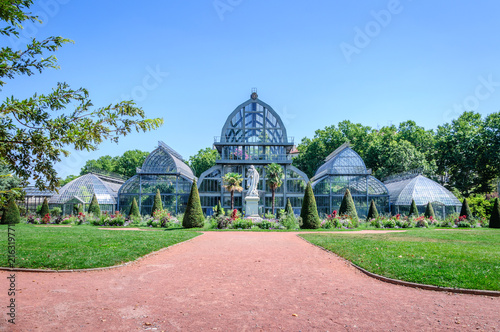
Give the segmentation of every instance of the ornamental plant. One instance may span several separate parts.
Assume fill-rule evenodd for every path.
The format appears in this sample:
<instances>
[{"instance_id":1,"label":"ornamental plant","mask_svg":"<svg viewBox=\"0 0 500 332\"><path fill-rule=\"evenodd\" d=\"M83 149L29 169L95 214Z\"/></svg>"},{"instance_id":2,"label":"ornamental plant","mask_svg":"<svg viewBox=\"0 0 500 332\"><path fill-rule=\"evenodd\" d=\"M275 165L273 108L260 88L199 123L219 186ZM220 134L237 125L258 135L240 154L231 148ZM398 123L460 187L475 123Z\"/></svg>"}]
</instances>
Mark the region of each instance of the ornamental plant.
<instances>
[{"instance_id":1,"label":"ornamental plant","mask_svg":"<svg viewBox=\"0 0 500 332\"><path fill-rule=\"evenodd\" d=\"M465 216L467 220L472 218L472 214L470 209L466 198L464 198L461 209L460 214L460 216Z\"/></svg>"},{"instance_id":2,"label":"ornamental plant","mask_svg":"<svg viewBox=\"0 0 500 332\"><path fill-rule=\"evenodd\" d=\"M302 208L300 216L302 220L301 228L308 229L316 229L320 227L321 223L317 210L317 206L312 187L310 181L306 187L303 202Z\"/></svg>"},{"instance_id":3,"label":"ornamental plant","mask_svg":"<svg viewBox=\"0 0 500 332\"><path fill-rule=\"evenodd\" d=\"M218 203L216 207L216 211L215 209L216 213L215 214L217 217L222 215L222 216L226 215L224 213L224 209L222 208L220 199L219 198Z\"/></svg>"},{"instance_id":4,"label":"ornamental plant","mask_svg":"<svg viewBox=\"0 0 500 332\"><path fill-rule=\"evenodd\" d=\"M11 197L8 202L7 206L4 210L1 221L2 224L16 224L20 222L21 221L19 209L13 197Z\"/></svg>"},{"instance_id":5,"label":"ornamental plant","mask_svg":"<svg viewBox=\"0 0 500 332\"><path fill-rule=\"evenodd\" d=\"M136 200L134 196L132 203L131 202L131 207L129 212L129 216L132 217L140 217L140 214L138 205Z\"/></svg>"},{"instance_id":6,"label":"ornamental plant","mask_svg":"<svg viewBox=\"0 0 500 332\"><path fill-rule=\"evenodd\" d=\"M51 220L51 218L50 213L46 213L42 219L43 224L50 224Z\"/></svg>"},{"instance_id":7,"label":"ornamental plant","mask_svg":"<svg viewBox=\"0 0 500 332\"><path fill-rule=\"evenodd\" d=\"M368 213L366 220L368 220L378 218L379 215L375 204L374 200L371 200L371 201Z\"/></svg>"},{"instance_id":8,"label":"ornamental plant","mask_svg":"<svg viewBox=\"0 0 500 332\"><path fill-rule=\"evenodd\" d=\"M97 217L98 217L101 215L101 211L97 200L96 194L94 194L91 201L88 210L89 215L90 213ZM80 212L79 213L80 215Z\"/></svg>"},{"instance_id":9,"label":"ornamental plant","mask_svg":"<svg viewBox=\"0 0 500 332\"><path fill-rule=\"evenodd\" d=\"M287 200L286 209L285 207L285 212L287 215L290 214L294 215L293 207L292 206L289 197Z\"/></svg>"},{"instance_id":10,"label":"ornamental plant","mask_svg":"<svg viewBox=\"0 0 500 332\"><path fill-rule=\"evenodd\" d=\"M492 228L500 228L500 207L499 198L496 198L494 202L492 213L490 217L489 223L489 227Z\"/></svg>"},{"instance_id":11,"label":"ornamental plant","mask_svg":"<svg viewBox=\"0 0 500 332\"><path fill-rule=\"evenodd\" d=\"M357 220L358 218L357 212L351 195L349 189L346 189L342 202L339 209L339 215L344 216L342 215L346 215Z\"/></svg>"},{"instance_id":12,"label":"ornamental plant","mask_svg":"<svg viewBox=\"0 0 500 332\"><path fill-rule=\"evenodd\" d=\"M43 217L50 213L49 207L48 203L47 198L44 198L44 200L41 207L40 212L40 216Z\"/></svg>"},{"instance_id":13,"label":"ornamental plant","mask_svg":"<svg viewBox=\"0 0 500 332\"><path fill-rule=\"evenodd\" d=\"M426 207L426 209L424 214L425 218L427 218L431 220L433 220L435 219L435 215L432 204L429 201Z\"/></svg>"},{"instance_id":14,"label":"ornamental plant","mask_svg":"<svg viewBox=\"0 0 500 332\"><path fill-rule=\"evenodd\" d=\"M413 198L411 203L410 210L408 217L409 216L411 216L418 217L419 215L418 209L414 200Z\"/></svg>"},{"instance_id":15,"label":"ornamental plant","mask_svg":"<svg viewBox=\"0 0 500 332\"><path fill-rule=\"evenodd\" d=\"M158 210L163 210L163 208L160 191L158 188L155 196L153 205L151 213L151 215L155 215L153 214Z\"/></svg>"},{"instance_id":16,"label":"ornamental plant","mask_svg":"<svg viewBox=\"0 0 500 332\"><path fill-rule=\"evenodd\" d=\"M182 225L186 228L199 228L204 226L204 220L205 220L202 209L199 194L197 187L196 180L194 180L192 185L190 194L184 215Z\"/></svg>"}]
</instances>

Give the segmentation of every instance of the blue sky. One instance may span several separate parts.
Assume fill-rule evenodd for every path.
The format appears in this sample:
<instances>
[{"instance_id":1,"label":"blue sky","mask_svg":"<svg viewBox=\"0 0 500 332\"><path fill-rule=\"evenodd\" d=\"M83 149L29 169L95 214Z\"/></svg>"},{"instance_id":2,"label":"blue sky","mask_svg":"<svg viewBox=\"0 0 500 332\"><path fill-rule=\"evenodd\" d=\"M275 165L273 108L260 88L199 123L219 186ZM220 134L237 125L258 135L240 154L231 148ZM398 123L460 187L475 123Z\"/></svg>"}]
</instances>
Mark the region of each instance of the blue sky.
<instances>
[{"instance_id":1,"label":"blue sky","mask_svg":"<svg viewBox=\"0 0 500 332\"><path fill-rule=\"evenodd\" d=\"M315 130L346 120L374 127L395 124L412 119L429 130L452 120L463 110L474 110L484 115L500 110L500 26L498 1L461 2L453 1L331 1L198 0L172 1L106 1L46 0L36 1L32 9L45 23L27 26L20 41L2 40L3 44L19 47L27 37L43 38L52 34L74 39L75 44L66 45L56 53L62 69L47 71L41 75L18 78L8 83L1 92L4 98L11 95L21 97L47 92L61 80L76 88L87 87L96 107L133 97L149 117L164 117L165 125L157 131L126 136L117 144L105 142L96 153L75 152L58 166L60 175L77 174L86 160L108 154L114 156L133 148L151 152L161 139L187 158L199 150L212 145L214 136L218 136L227 116L241 103L247 100L253 87L258 88L259 98L269 104L282 116L290 136L298 143L304 137L312 137Z\"/></svg>"}]
</instances>

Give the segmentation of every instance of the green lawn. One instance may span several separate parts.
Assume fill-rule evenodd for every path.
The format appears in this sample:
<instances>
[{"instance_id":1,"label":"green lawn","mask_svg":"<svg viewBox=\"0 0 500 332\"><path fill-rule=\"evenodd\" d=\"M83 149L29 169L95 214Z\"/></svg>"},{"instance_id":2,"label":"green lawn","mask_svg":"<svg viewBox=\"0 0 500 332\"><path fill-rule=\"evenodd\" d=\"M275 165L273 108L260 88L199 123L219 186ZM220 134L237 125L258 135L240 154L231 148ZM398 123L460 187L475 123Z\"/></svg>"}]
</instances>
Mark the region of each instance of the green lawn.
<instances>
[{"instance_id":1,"label":"green lawn","mask_svg":"<svg viewBox=\"0 0 500 332\"><path fill-rule=\"evenodd\" d=\"M44 269L79 269L111 266L134 260L147 254L183 241L196 237L199 233L183 230L134 231L100 230L96 227L90 226L55 227L39 227L23 224L18 224L12 227L15 229L16 267ZM0 251L5 254L0 255L0 266L8 268L7 253L7 225L0 225Z\"/></svg>"},{"instance_id":2,"label":"green lawn","mask_svg":"<svg viewBox=\"0 0 500 332\"><path fill-rule=\"evenodd\" d=\"M446 287L472 289L495 290L500 292L500 229L487 229L459 230L411 229L404 233L374 234L301 234L304 239L329 250L367 270L388 277L413 282Z\"/></svg>"}]
</instances>

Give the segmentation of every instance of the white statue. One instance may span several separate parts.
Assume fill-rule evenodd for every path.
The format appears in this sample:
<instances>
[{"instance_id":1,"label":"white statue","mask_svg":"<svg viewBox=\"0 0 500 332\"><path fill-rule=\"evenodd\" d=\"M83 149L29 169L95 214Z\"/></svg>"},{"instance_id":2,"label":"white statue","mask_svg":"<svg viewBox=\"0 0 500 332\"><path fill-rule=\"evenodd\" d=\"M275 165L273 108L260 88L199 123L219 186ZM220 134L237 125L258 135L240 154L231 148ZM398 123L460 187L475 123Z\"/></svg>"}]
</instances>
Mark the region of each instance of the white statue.
<instances>
[{"instance_id":1,"label":"white statue","mask_svg":"<svg viewBox=\"0 0 500 332\"><path fill-rule=\"evenodd\" d=\"M247 172L248 182L248 191L246 196L249 197L257 197L259 196L257 188L259 182L259 178L260 178L259 174L255 167L251 165Z\"/></svg>"}]
</instances>

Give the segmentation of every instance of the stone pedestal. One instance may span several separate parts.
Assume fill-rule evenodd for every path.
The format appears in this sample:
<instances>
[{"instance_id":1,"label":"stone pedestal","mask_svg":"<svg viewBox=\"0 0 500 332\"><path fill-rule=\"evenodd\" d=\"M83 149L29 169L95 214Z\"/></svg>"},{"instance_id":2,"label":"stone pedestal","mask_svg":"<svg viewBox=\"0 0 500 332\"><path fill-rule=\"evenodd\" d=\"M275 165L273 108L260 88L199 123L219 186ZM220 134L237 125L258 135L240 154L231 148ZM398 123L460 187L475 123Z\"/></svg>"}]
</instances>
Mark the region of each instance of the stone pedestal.
<instances>
[{"instance_id":1,"label":"stone pedestal","mask_svg":"<svg viewBox=\"0 0 500 332\"><path fill-rule=\"evenodd\" d=\"M249 217L251 218L255 217L259 217L258 210L258 205L260 198L257 196L248 196L246 197L245 198L245 217Z\"/></svg>"}]
</instances>

